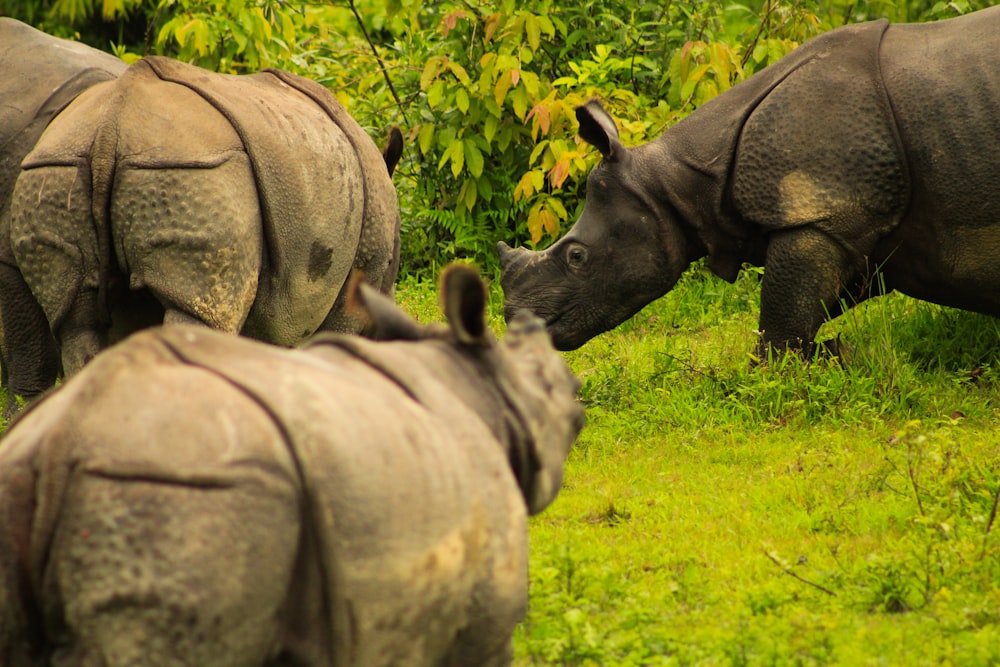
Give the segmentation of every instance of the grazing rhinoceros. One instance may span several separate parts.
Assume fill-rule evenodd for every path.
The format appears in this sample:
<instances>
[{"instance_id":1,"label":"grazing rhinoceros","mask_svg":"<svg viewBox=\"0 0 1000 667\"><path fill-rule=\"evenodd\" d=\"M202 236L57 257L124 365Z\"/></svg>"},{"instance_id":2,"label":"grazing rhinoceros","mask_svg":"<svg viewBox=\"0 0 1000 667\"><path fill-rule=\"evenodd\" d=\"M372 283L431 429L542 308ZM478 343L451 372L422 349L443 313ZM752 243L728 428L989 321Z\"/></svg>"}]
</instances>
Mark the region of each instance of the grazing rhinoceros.
<instances>
[{"instance_id":1,"label":"grazing rhinoceros","mask_svg":"<svg viewBox=\"0 0 1000 667\"><path fill-rule=\"evenodd\" d=\"M581 137L601 150L603 161L589 174L584 212L566 236L538 254L499 245L507 313L526 306L545 319L558 349L572 349L622 322L672 288L690 262L705 256L712 272L732 282L744 262L764 266L760 317L761 347L812 349L818 328L828 318L871 295L894 289L926 301L1000 316L1000 149L1000 6L938 23L891 25L881 21L839 28L816 38L693 112L650 143L626 150L620 142L614 120L594 101L577 109Z\"/></svg>"},{"instance_id":2,"label":"grazing rhinoceros","mask_svg":"<svg viewBox=\"0 0 1000 667\"><path fill-rule=\"evenodd\" d=\"M63 385L26 409L0 442L0 665L49 665L342 665L508 665L511 635L527 603L527 516L546 508L560 489L563 461L582 425L583 411L575 397L579 384L553 349L540 319L515 317L502 344L495 342L484 321L485 290L473 268L459 267L444 273L442 294L450 328L419 326L373 288L362 288L356 298L386 342L322 333L301 349L289 350L199 327L174 325L143 331L103 353Z\"/></svg>"},{"instance_id":3,"label":"grazing rhinoceros","mask_svg":"<svg viewBox=\"0 0 1000 667\"><path fill-rule=\"evenodd\" d=\"M73 374L110 341L150 323L189 321L283 345L296 345L317 330L356 331L358 325L344 313L344 288L349 271L359 269L382 291L390 294L398 271L400 214L390 176L402 146L397 130L385 156L327 90L312 81L275 69L248 76L220 75L165 58L148 57L131 66L115 80L90 87L59 113L23 162L11 201L8 269L0 274L0 306L8 336L16 329L20 340L7 340L12 360L35 358L35 345L52 331L59 346L63 372ZM55 374L11 365L11 393L29 396L54 383ZM42 307L48 327L24 331L22 314L38 306Z\"/></svg>"},{"instance_id":4,"label":"grazing rhinoceros","mask_svg":"<svg viewBox=\"0 0 1000 667\"><path fill-rule=\"evenodd\" d=\"M94 84L116 78L127 66L116 57L79 43L53 37L13 19L0 17L0 240L9 238L9 202L22 160L33 147L52 117L78 95ZM8 340L22 352L14 362L29 370L16 370L15 375L20 377L33 372L55 377L59 367L59 356L43 313L38 305L32 303L29 294L23 308L15 311L7 332ZM8 243L0 241L0 284L28 295L28 288L19 278ZM12 360L4 358L2 371L5 381ZM35 390L44 389L49 382Z\"/></svg>"}]
</instances>

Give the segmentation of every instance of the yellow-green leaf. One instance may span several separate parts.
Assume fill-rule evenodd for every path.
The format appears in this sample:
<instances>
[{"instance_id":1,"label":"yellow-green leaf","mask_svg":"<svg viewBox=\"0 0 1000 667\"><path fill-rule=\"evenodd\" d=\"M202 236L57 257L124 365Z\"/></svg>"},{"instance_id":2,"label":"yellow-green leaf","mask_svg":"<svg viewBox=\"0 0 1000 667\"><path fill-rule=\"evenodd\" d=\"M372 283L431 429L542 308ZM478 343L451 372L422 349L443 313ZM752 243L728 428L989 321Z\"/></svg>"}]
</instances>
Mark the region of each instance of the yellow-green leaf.
<instances>
[{"instance_id":1,"label":"yellow-green leaf","mask_svg":"<svg viewBox=\"0 0 1000 667\"><path fill-rule=\"evenodd\" d=\"M452 144L450 151L451 169L453 176L457 178L460 174L464 166L465 159L464 146L464 142L461 141L457 141Z\"/></svg>"},{"instance_id":2,"label":"yellow-green leaf","mask_svg":"<svg viewBox=\"0 0 1000 667\"><path fill-rule=\"evenodd\" d=\"M482 153L475 144L472 139L466 138L463 143L464 149L465 162L470 174L477 179L482 176L484 165L484 157Z\"/></svg>"},{"instance_id":3,"label":"yellow-green leaf","mask_svg":"<svg viewBox=\"0 0 1000 667\"><path fill-rule=\"evenodd\" d=\"M465 183L465 188L464 197L466 208L470 211L472 210L476 202L478 193L477 188L477 182L472 179L467 179Z\"/></svg>"},{"instance_id":4,"label":"yellow-green leaf","mask_svg":"<svg viewBox=\"0 0 1000 667\"><path fill-rule=\"evenodd\" d=\"M508 93L512 85L512 74L511 70L504 70L498 80L495 87L494 94L495 100L498 106L502 107Z\"/></svg>"},{"instance_id":5,"label":"yellow-green leaf","mask_svg":"<svg viewBox=\"0 0 1000 667\"><path fill-rule=\"evenodd\" d=\"M471 85L471 79L464 67L460 64L449 60L446 64L447 67L465 87Z\"/></svg>"},{"instance_id":6,"label":"yellow-green leaf","mask_svg":"<svg viewBox=\"0 0 1000 667\"><path fill-rule=\"evenodd\" d=\"M441 58L436 56L428 59L421 74L420 81L420 86L421 90L427 90L431 83L437 76L440 71L441 62Z\"/></svg>"},{"instance_id":7,"label":"yellow-green leaf","mask_svg":"<svg viewBox=\"0 0 1000 667\"><path fill-rule=\"evenodd\" d=\"M528 102L528 95L526 89L523 87L518 87L512 91L510 96L515 114L519 119L524 120L527 112Z\"/></svg>"},{"instance_id":8,"label":"yellow-green leaf","mask_svg":"<svg viewBox=\"0 0 1000 667\"><path fill-rule=\"evenodd\" d=\"M523 174L513 192L513 199L515 203L521 201L519 200L529 198L534 192L532 181L531 172Z\"/></svg>"},{"instance_id":9,"label":"yellow-green leaf","mask_svg":"<svg viewBox=\"0 0 1000 667\"><path fill-rule=\"evenodd\" d=\"M525 31L529 45L533 51L537 51L540 45L541 30L537 16L530 14L525 17L524 26Z\"/></svg>"},{"instance_id":10,"label":"yellow-green leaf","mask_svg":"<svg viewBox=\"0 0 1000 667\"><path fill-rule=\"evenodd\" d=\"M495 135L499 125L499 118L489 114L485 119L483 133L487 143L491 143Z\"/></svg>"},{"instance_id":11,"label":"yellow-green leaf","mask_svg":"<svg viewBox=\"0 0 1000 667\"><path fill-rule=\"evenodd\" d=\"M435 129L433 124L427 123L421 126L418 135L418 145L422 154L426 155L431 150Z\"/></svg>"},{"instance_id":12,"label":"yellow-green leaf","mask_svg":"<svg viewBox=\"0 0 1000 667\"><path fill-rule=\"evenodd\" d=\"M438 80L433 83L427 93L427 102L429 107L433 109L440 103L443 98L445 86L443 81Z\"/></svg>"},{"instance_id":13,"label":"yellow-green leaf","mask_svg":"<svg viewBox=\"0 0 1000 667\"><path fill-rule=\"evenodd\" d=\"M464 88L459 88L455 94L455 104L461 113L466 114L469 108L470 102L468 94Z\"/></svg>"}]
</instances>

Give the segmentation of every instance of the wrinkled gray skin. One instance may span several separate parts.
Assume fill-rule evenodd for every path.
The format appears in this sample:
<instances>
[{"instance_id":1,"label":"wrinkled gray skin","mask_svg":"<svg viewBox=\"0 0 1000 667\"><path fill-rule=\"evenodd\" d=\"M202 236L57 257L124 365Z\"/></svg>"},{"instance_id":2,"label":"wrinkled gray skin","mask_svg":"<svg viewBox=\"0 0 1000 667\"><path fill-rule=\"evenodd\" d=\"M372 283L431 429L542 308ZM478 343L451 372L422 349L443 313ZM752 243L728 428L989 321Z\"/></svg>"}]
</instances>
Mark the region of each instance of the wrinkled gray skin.
<instances>
[{"instance_id":1,"label":"wrinkled gray skin","mask_svg":"<svg viewBox=\"0 0 1000 667\"><path fill-rule=\"evenodd\" d=\"M172 325L146 330L111 348L53 392L26 409L0 442L0 663L8 667L43 665L197 665L201 667L265 665L454 666L510 664L512 633L527 604L527 518L552 502L561 486L563 462L582 425L583 412L575 397L579 384L553 349L541 321L529 315L514 320L501 344L492 337L484 321L485 289L474 270L463 266L445 274L442 296L450 327L418 325L373 288L362 288L357 297L383 341L323 333L301 349L289 350L199 327Z\"/></svg>"},{"instance_id":2,"label":"wrinkled gray skin","mask_svg":"<svg viewBox=\"0 0 1000 667\"><path fill-rule=\"evenodd\" d=\"M83 91L97 83L113 79L127 68L120 59L82 44L53 37L13 19L0 17L0 240L9 238L10 220L10 199L22 160L31 150L54 115ZM59 368L59 355L43 312L34 300L13 264L9 243L0 242L0 311L4 301L21 301L22 307L12 307L6 317L6 341L21 353L13 360L3 355L2 370L5 386L9 374L20 379L29 394L37 393L52 383L35 379L40 376L54 378Z\"/></svg>"},{"instance_id":3,"label":"wrinkled gray skin","mask_svg":"<svg viewBox=\"0 0 1000 667\"><path fill-rule=\"evenodd\" d=\"M692 113L649 144L624 149L613 121L595 101L577 109L581 137L601 150L604 158L588 177L585 210L570 232L547 250L535 253L499 245L507 314L527 307L544 319L558 349L574 349L596 335L613 328L671 289L690 262L706 256L711 271L732 282L744 262L765 267L761 297L762 350L791 348L811 352L821 323L864 298L894 289L926 301L1000 316L1000 85L1000 7L937 23L889 25L883 21L840 28L818 37ZM873 278L879 268L884 284Z\"/></svg>"},{"instance_id":4,"label":"wrinkled gray skin","mask_svg":"<svg viewBox=\"0 0 1000 667\"><path fill-rule=\"evenodd\" d=\"M344 310L344 289L349 272L355 268L386 293L391 293L399 266L399 212L390 176L402 148L401 137L396 129L385 156L327 90L313 82L275 69L248 76L219 75L164 58L149 57L135 63L114 80L90 86L54 117L23 163L10 200L8 243L0 243L0 305L9 339L11 393L29 397L50 386L57 377L51 363L21 368L40 356L38 349L54 333L63 372L72 374L113 341L141 327L161 322L192 322L286 346L296 345L318 330L357 332L360 326ZM28 331L23 313L39 311L45 315Z\"/></svg>"}]
</instances>

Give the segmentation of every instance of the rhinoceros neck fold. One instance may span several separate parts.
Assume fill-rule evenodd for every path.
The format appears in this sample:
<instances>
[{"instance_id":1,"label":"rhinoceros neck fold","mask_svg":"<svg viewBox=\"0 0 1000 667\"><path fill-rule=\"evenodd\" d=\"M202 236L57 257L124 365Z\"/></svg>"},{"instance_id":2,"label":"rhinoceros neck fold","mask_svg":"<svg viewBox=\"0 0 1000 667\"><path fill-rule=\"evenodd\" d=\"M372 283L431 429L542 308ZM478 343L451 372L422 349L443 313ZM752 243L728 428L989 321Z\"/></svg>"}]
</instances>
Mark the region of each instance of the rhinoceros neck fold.
<instances>
[{"instance_id":1,"label":"rhinoceros neck fold","mask_svg":"<svg viewBox=\"0 0 1000 667\"><path fill-rule=\"evenodd\" d=\"M702 255L707 254L709 267L719 276L730 281L734 280L746 254L744 245L751 233L727 203L727 188L732 159L730 155L716 154L709 159L692 151L688 139L680 128L673 128L656 141L663 167L658 176L659 201L666 204L671 214L690 238L698 240L697 247L703 248Z\"/></svg>"},{"instance_id":2,"label":"rhinoceros neck fold","mask_svg":"<svg viewBox=\"0 0 1000 667\"><path fill-rule=\"evenodd\" d=\"M506 453L522 491L527 494L538 462L533 458L532 431L528 423L528 411L520 398L516 381L488 360L477 364L475 358L457 358L452 346L429 346L425 340L419 344L397 344L375 343L358 337L323 334L314 338L306 349L321 355L334 351L351 356L376 371L429 411L445 419L454 420L473 416L483 422L501 445ZM467 387L466 392L442 391L442 387ZM483 356L497 353L491 350L483 350Z\"/></svg>"}]
</instances>

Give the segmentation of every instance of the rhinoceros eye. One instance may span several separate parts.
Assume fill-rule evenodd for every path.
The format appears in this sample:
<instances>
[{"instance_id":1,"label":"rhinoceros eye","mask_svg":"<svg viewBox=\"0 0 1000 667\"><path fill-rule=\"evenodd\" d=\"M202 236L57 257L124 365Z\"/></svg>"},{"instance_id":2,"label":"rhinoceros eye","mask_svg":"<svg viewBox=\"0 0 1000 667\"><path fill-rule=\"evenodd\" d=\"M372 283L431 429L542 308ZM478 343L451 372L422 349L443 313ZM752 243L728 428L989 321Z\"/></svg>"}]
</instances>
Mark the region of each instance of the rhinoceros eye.
<instances>
[{"instance_id":1,"label":"rhinoceros eye","mask_svg":"<svg viewBox=\"0 0 1000 667\"><path fill-rule=\"evenodd\" d=\"M567 262L570 267L575 269L582 267L587 263L588 255L587 249L581 246L575 245L569 248L567 252Z\"/></svg>"}]
</instances>

